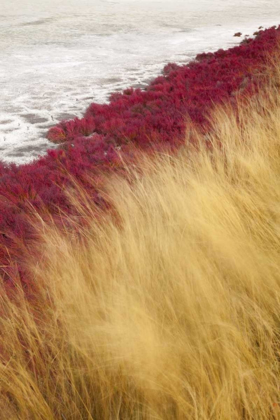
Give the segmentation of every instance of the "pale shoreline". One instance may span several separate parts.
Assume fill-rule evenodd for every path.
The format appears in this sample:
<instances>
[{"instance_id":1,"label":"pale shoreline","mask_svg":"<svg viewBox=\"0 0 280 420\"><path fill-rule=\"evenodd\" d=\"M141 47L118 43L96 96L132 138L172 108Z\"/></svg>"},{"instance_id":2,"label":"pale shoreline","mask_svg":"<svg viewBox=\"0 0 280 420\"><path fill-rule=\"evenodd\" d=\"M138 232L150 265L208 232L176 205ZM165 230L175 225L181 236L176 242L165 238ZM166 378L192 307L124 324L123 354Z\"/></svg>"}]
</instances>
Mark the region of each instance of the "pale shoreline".
<instances>
[{"instance_id":1,"label":"pale shoreline","mask_svg":"<svg viewBox=\"0 0 280 420\"><path fill-rule=\"evenodd\" d=\"M260 21L267 27L273 24L271 17L263 17L261 21L256 19L254 24L249 20L245 27L244 23L239 26L220 26L222 21L211 27L192 27L190 31L180 31L180 21L177 28L175 23L166 27L166 34L158 33L158 28L155 24L155 32L148 35L131 32L124 33L118 32L107 39L105 35L97 41L106 43L100 45L100 49L91 49L98 39L87 40L88 34L84 35L85 44L67 47L67 43L63 48L59 46L52 49L47 45L32 47L30 51L30 57L25 55L28 50L18 51L16 44L13 53L2 58L5 65L2 70L4 78L5 88L0 111L0 160L6 163L27 163L37 158L40 151L45 154L47 149L54 147L47 142L45 135L48 129L62 120L72 117L81 118L91 102L106 103L110 92L121 91L129 87L143 87L143 82L156 78L167 62L174 62L181 65L193 60L196 54L205 51L213 52L220 48L227 49L239 43L241 39L232 37L236 31L252 34L258 27ZM44 32L44 25L49 25L48 21L32 28L32 25L23 26L24 31L39 29ZM117 49L115 55L110 58L110 52L107 48L115 39L119 41L112 45ZM15 68L19 68L18 72L13 72ZM47 55L54 53L54 57ZM32 115L26 119L25 115ZM26 76L19 78L21 74ZM33 153L29 151L33 148Z\"/></svg>"}]
</instances>

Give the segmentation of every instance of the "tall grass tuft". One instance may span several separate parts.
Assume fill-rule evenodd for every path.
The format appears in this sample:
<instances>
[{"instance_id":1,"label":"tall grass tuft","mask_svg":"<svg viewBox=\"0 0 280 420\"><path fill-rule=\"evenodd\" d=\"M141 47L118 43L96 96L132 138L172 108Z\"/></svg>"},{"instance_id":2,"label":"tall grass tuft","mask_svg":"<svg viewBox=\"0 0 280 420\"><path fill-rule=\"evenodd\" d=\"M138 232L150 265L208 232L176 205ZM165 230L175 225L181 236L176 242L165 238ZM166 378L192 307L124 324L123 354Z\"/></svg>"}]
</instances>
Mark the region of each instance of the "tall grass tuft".
<instances>
[{"instance_id":1,"label":"tall grass tuft","mask_svg":"<svg viewBox=\"0 0 280 420\"><path fill-rule=\"evenodd\" d=\"M186 144L176 155L162 155L152 160L142 158L142 172L127 167L127 180L115 177L108 180L107 193L114 208L114 213L99 216L98 221L92 216L96 211L84 194L82 208L88 218L87 227L78 238L68 232L62 232L41 222L40 229L43 260L29 262L38 288L37 298L27 302L19 282L15 300L6 295L4 287L1 293L0 344L0 417L4 419L85 420L179 420L188 419L205 420L276 419L280 417L280 349L280 102L277 83L259 96L244 102L233 110L228 106L218 107L212 117L212 131L205 137L197 133L195 142Z\"/></svg>"}]
</instances>

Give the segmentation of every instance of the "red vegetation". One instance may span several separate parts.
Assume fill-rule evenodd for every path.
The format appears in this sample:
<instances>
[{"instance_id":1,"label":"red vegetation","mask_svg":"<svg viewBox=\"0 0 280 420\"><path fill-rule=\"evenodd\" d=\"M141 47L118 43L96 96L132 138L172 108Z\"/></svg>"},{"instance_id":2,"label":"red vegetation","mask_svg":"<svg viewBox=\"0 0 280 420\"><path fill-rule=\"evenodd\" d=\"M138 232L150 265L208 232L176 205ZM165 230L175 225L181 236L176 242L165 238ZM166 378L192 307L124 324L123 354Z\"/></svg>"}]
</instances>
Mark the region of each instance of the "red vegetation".
<instances>
[{"instance_id":1,"label":"red vegetation","mask_svg":"<svg viewBox=\"0 0 280 420\"><path fill-rule=\"evenodd\" d=\"M184 138L188 115L192 122L207 130L207 114L212 105L229 100L234 101L237 91L243 91L247 94L254 92L261 81L260 70L266 63L267 54L273 52L280 37L280 27L274 27L267 30L259 31L255 39L248 39L239 46L226 50L219 50L215 53L199 54L193 62L183 66L169 64L163 69L163 74L155 79L145 90L129 89L111 95L109 104L100 105L93 103L86 112L84 118L64 121L49 130L48 138L55 143L62 143L57 150L50 150L46 156L31 164L21 166L0 164L0 266L7 283L13 279L12 267L16 264L22 273L24 269L22 262L23 247L27 247L34 237L34 232L28 220L28 215L32 206L44 217L50 214L59 221L61 212L74 215L75 210L66 197L64 190L71 183L69 176L81 183L89 190L93 201L99 206L106 207L106 203L95 188L87 180L88 173L99 182L101 174L123 169L119 153L126 159L131 159L133 154L131 146L147 150L161 150L164 146L174 149L180 146ZM27 276L21 280L27 285Z\"/></svg>"}]
</instances>

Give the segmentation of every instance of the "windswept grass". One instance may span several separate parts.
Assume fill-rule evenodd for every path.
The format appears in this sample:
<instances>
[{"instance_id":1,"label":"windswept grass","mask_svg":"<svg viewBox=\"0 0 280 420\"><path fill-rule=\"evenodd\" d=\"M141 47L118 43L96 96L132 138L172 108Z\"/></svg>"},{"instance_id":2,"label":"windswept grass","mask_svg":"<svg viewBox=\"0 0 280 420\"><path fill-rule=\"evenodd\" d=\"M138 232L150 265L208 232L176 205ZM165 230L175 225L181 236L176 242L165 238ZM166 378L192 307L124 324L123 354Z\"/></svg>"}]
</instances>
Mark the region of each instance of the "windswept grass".
<instances>
[{"instance_id":1,"label":"windswept grass","mask_svg":"<svg viewBox=\"0 0 280 420\"><path fill-rule=\"evenodd\" d=\"M97 213L85 196L83 210L88 216L88 226L79 239L41 223L43 257L41 261L31 261L34 278L38 285L37 299L27 303L20 285L13 299L1 292L0 342L1 346L0 385L0 419L85 420L153 420L190 419L205 420L280 419L279 373L280 325L280 101L276 82L261 96L242 102L237 111L225 106L217 109L212 118L213 131L205 138L198 134L193 146L188 143L175 155L161 155L156 160L142 159L143 176L133 169L127 167L127 180L116 177L108 181L107 192L115 210L114 214L100 215L98 222L91 214Z\"/></svg>"},{"instance_id":2,"label":"windswept grass","mask_svg":"<svg viewBox=\"0 0 280 420\"><path fill-rule=\"evenodd\" d=\"M50 213L53 218L60 217L59 210L72 218L76 213L76 209L71 206L65 195L65 190L69 188L69 173L76 183L80 183L94 202L101 206L105 204L99 200L96 185L87 184L87 176L89 172L97 185L100 181L100 175L118 173L123 170L121 158L133 160L133 150L140 150L150 154L156 151L162 151L166 148L177 150L184 141L185 132L189 127L187 115L195 125L207 131L209 127L205 117L211 107L228 101L235 103L237 95L254 95L266 82L266 73L265 69L268 55L274 55L279 48L280 36L280 26L259 31L253 39L246 39L240 45L225 51L219 50L213 53L199 54L195 60L184 65L168 64L163 70L163 74L155 79L144 89L128 89L112 95L108 104L91 104L83 118L65 121L50 129L47 137L52 141L62 143L56 150L49 150L47 155L27 165L0 164L0 273L8 283L11 277L12 265L16 263L21 271L22 282L29 288L30 284L22 262L23 251L33 240L34 232L30 227L28 220L31 204L42 218L47 218Z\"/></svg>"}]
</instances>

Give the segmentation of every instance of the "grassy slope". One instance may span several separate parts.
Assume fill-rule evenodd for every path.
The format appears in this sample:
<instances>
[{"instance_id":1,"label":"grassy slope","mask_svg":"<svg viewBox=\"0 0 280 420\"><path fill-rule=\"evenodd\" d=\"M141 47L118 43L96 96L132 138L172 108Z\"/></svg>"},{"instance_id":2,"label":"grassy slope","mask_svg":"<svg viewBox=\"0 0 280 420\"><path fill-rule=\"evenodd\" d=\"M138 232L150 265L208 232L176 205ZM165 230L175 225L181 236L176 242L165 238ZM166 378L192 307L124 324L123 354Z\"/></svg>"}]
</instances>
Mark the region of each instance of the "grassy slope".
<instances>
[{"instance_id":1,"label":"grassy slope","mask_svg":"<svg viewBox=\"0 0 280 420\"><path fill-rule=\"evenodd\" d=\"M128 168L129 181L119 178L109 179L107 192L115 208L115 216L101 215L98 224L91 214L90 199L87 203L88 226L79 241L53 227L42 223L41 229L43 253L42 261L29 260L39 289L36 303L27 303L19 285L16 302L2 293L2 316L0 324L2 363L0 367L0 379L2 418L17 419L93 419L97 420L138 419L237 419L279 419L279 403L280 250L280 121L279 74L273 74L271 86L260 95L242 103L236 113L226 106L216 109L212 119L213 128L206 150L204 138L198 134L197 147L184 146L177 155L163 155L152 161L144 158L142 165L145 175Z\"/></svg>"},{"instance_id":2,"label":"grassy slope","mask_svg":"<svg viewBox=\"0 0 280 420\"><path fill-rule=\"evenodd\" d=\"M53 141L62 142L59 149L49 151L48 155L30 164L6 167L0 163L0 275L4 277L8 288L12 286L15 278L19 275L27 293L32 294L34 285L25 269L23 258L25 250L29 248L34 239L35 232L29 222L31 206L46 220L50 217L56 219L57 223L67 223L70 217L76 217L76 209L67 199L65 191L71 185L70 176L84 187L98 207L105 209L107 205L106 200L101 200L96 186L102 184L103 175L123 172L123 159L133 162L137 150L144 150L149 154L158 151L178 149L184 140L185 131L189 124L188 115L192 122L207 131L206 117L213 103L218 104L227 101L234 103L240 93L252 95L265 83L266 77L265 67L268 54L274 52L280 37L280 27L275 27L259 32L256 37L226 51L220 50L214 53L200 54L194 61L182 66L170 64L163 69L163 74L155 79L145 90L135 89L128 89L121 93L113 94L109 104L91 104L84 118L65 121L50 130L48 137ZM87 179L89 172L95 183L90 184Z\"/></svg>"}]
</instances>

